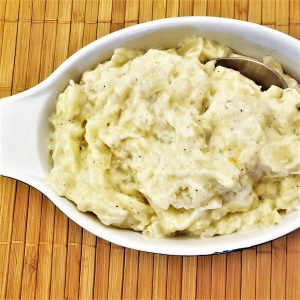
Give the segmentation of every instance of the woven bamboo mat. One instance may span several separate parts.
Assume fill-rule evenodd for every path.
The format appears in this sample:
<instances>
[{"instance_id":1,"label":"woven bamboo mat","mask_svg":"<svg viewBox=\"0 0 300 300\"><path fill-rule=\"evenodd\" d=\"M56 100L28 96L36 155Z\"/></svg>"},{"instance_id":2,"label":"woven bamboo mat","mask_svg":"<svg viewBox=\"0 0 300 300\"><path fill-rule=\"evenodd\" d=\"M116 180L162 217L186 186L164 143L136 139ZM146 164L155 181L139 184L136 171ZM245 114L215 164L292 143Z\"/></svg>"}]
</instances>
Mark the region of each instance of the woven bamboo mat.
<instances>
[{"instance_id":1,"label":"woven bamboo mat","mask_svg":"<svg viewBox=\"0 0 300 300\"><path fill-rule=\"evenodd\" d=\"M0 298L31 298L45 299L77 298L144 299L195 299L250 299L254 298L261 299L300 299L300 230L267 244L238 252L223 255L200 257L175 257L143 253L123 248L107 242L82 229L64 215L42 194L29 186L11 179L0 177ZM199 15L220 16L241 19L263 24L289 34L300 39L300 0L139 0L59 0L0 0L0 98L14 94L34 86L46 77L69 56L86 44L115 30L141 22L172 16Z\"/></svg>"}]
</instances>

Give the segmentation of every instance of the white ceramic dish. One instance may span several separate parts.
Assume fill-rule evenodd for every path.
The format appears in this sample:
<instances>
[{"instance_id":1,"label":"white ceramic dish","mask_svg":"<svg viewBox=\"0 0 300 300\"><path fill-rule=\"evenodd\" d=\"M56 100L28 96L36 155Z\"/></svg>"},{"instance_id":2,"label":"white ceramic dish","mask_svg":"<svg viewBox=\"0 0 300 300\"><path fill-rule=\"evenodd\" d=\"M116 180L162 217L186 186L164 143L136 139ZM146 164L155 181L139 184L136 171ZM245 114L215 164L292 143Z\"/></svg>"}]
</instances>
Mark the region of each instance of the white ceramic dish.
<instances>
[{"instance_id":1,"label":"white ceramic dish","mask_svg":"<svg viewBox=\"0 0 300 300\"><path fill-rule=\"evenodd\" d=\"M47 150L48 124L48 116L54 110L55 100L68 84L69 79L78 80L83 72L93 68L96 64L109 58L116 47L125 46L147 49L160 46L164 48L175 46L180 38L197 34L215 40L232 48L238 53L257 58L270 54L282 64L286 72L300 81L300 42L292 37L266 27L246 22L230 19L207 17L186 17L158 20L127 28L111 34L92 43L80 50L67 60L50 76L44 81L32 89L0 101L0 174L20 180L38 189L52 200L54 204L68 216L82 227L100 237L117 244L134 249L151 252L174 255L201 255L217 253L248 247L266 242L286 234L300 227L300 212L294 212L288 215L280 224L264 229L257 229L252 231L205 239L187 238L151 239L132 231L103 226L98 219L91 214L82 213L77 210L74 204L64 198L56 196L52 190L45 185L44 180L50 168Z\"/></svg>"}]
</instances>

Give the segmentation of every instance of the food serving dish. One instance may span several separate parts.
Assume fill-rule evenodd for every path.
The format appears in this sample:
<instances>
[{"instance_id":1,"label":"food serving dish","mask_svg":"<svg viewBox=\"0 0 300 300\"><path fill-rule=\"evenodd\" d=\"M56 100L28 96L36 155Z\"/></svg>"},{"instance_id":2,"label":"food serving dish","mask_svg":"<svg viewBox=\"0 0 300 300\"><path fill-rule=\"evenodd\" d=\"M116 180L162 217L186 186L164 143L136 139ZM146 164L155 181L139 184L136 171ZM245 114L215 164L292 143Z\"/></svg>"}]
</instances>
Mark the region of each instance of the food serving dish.
<instances>
[{"instance_id":1,"label":"food serving dish","mask_svg":"<svg viewBox=\"0 0 300 300\"><path fill-rule=\"evenodd\" d=\"M55 194L45 183L45 178L50 169L47 142L49 134L49 115L53 112L55 105L55 100L67 85L70 79L78 80L83 72L93 68L99 62L109 59L114 49L123 46L142 49L155 48L170 48L175 46L181 38L193 35L200 35L231 47L235 52L259 59L267 55L271 55L284 66L285 72L300 81L300 41L277 31L256 24L235 20L210 17L185 17L159 20L130 27L111 34L96 41L83 48L67 60L51 75L44 81L32 89L0 101L0 174L17 179L29 184L42 192L60 209L69 217L85 229L102 238L120 245L138 250L173 255L201 255L217 253L248 247L269 241L296 229L300 226L300 213L295 211L287 215L279 224L263 229L254 229L250 231L203 239L195 237L178 237L159 239L153 239L132 231L104 226L93 214L81 213L72 202Z\"/></svg>"}]
</instances>

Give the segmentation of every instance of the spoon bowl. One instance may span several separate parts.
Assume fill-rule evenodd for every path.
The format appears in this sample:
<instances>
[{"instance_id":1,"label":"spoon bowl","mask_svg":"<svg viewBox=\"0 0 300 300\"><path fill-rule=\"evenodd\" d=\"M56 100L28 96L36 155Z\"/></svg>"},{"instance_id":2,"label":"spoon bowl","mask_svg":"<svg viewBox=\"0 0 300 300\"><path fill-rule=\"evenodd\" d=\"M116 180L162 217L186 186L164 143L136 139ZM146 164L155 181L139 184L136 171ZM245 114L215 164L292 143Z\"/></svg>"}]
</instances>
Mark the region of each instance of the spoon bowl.
<instances>
[{"instance_id":1,"label":"spoon bowl","mask_svg":"<svg viewBox=\"0 0 300 300\"><path fill-rule=\"evenodd\" d=\"M190 237L178 237L159 239L150 239L137 232L104 226L94 215L80 212L73 203L65 198L57 196L45 183L45 179L51 168L47 146L50 129L48 120L55 108L55 101L68 84L70 79L79 80L82 73L87 70L93 69L98 63L109 59L116 48L123 47L129 47L144 50L151 48L170 48L178 46L178 40L191 35L198 35L213 40L230 47L236 52L259 60L266 55L271 55L282 64L286 72L300 81L299 71L300 67L300 45L299 41L280 32L256 24L230 19L210 17L182 17L154 21L134 26L115 32L96 41L81 49L67 60L45 80L35 87L22 93L0 100L0 174L17 179L29 184L42 192L66 215L85 229L102 238L125 247L143 251L174 255L203 255L224 252L247 247L263 243L279 237L299 227L300 223L300 213L296 212L289 214L277 225L262 229L254 229L248 232L240 232L224 236L202 239Z\"/></svg>"},{"instance_id":2,"label":"spoon bowl","mask_svg":"<svg viewBox=\"0 0 300 300\"><path fill-rule=\"evenodd\" d=\"M266 65L260 62L250 58L236 57L224 57L215 59L216 63L215 66L221 66L232 69L238 71L243 75L248 78L252 80L257 84L261 86L263 91L267 90L273 85L277 86L283 89L288 88L287 84L280 74L273 69Z\"/></svg>"}]
</instances>

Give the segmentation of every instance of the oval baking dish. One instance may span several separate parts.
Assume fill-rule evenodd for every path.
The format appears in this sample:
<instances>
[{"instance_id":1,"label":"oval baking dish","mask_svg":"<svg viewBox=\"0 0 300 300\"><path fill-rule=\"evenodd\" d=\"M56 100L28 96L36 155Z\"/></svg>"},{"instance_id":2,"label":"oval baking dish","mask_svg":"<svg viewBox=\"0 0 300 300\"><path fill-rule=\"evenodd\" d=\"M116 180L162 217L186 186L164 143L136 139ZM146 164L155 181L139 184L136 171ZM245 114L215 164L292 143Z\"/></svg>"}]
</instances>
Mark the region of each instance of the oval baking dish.
<instances>
[{"instance_id":1,"label":"oval baking dish","mask_svg":"<svg viewBox=\"0 0 300 300\"><path fill-rule=\"evenodd\" d=\"M53 73L49 77L34 88L14 96L2 99L0 103L0 175L11 177L29 184L42 192L60 209L74 221L87 230L102 238L122 246L144 251L158 253L174 255L203 255L223 252L252 246L272 240L290 232L300 227L300 211L295 211L287 215L279 224L266 228L203 239L187 237L180 237L157 239L146 237L139 233L127 230L104 226L93 214L79 212L72 202L62 197L57 196L44 182L50 168L47 145L49 130L49 115L53 112L55 105L55 100L68 84L70 79L77 81L84 71L92 69L98 63L110 58L114 49L124 46L141 49L174 47L181 38L193 35L199 35L226 45L230 47L237 53L260 59L264 56L271 55L284 66L285 72L300 81L300 42L292 37L266 27L242 21L222 18L206 17L181 17L154 21L130 27L108 35L86 46L69 58Z\"/></svg>"}]
</instances>

